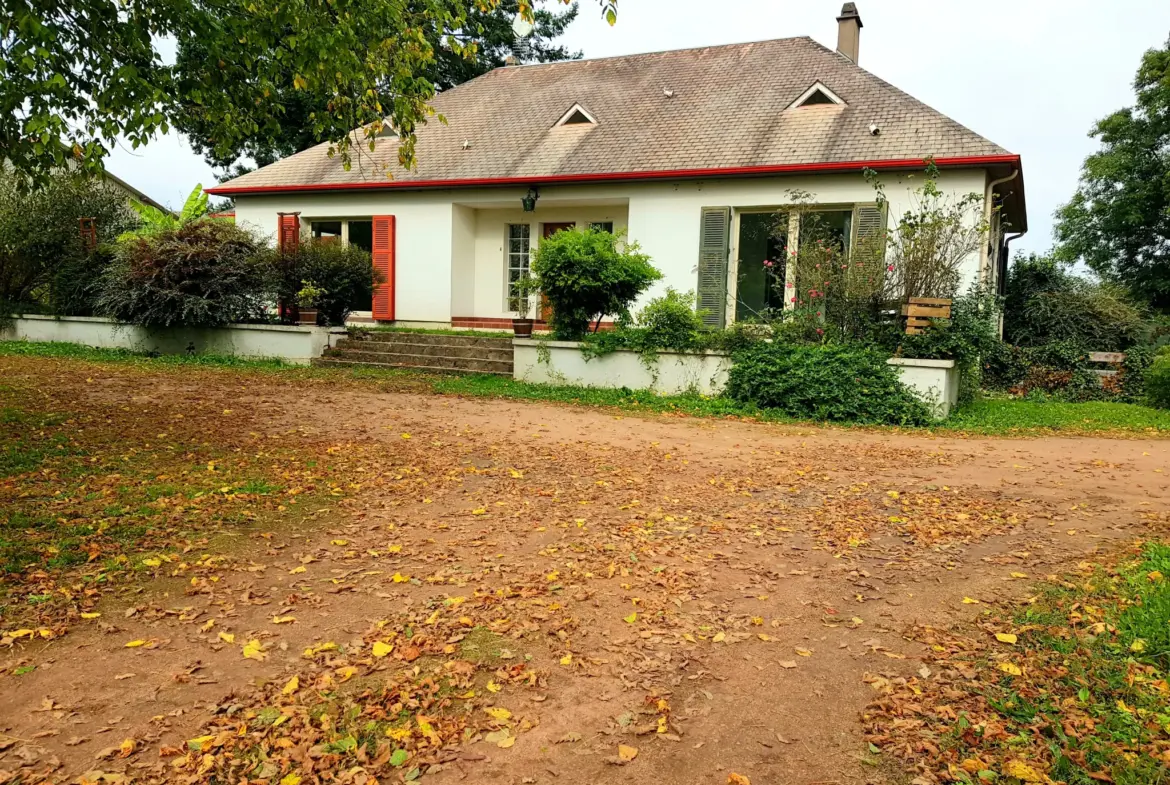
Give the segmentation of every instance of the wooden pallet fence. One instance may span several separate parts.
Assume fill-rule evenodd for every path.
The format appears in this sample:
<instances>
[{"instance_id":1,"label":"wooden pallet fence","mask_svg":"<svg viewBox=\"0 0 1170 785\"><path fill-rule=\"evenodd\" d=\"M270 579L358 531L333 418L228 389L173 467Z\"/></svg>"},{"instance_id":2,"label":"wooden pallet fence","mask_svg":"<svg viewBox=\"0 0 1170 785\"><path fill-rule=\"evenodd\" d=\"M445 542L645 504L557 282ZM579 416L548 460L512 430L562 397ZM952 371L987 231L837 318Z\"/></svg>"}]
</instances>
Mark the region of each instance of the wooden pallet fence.
<instances>
[{"instance_id":1,"label":"wooden pallet fence","mask_svg":"<svg viewBox=\"0 0 1170 785\"><path fill-rule=\"evenodd\" d=\"M930 325L931 320L944 319L950 319L952 302L950 299L920 297L912 297L902 307L902 314L906 321L905 330L906 334L920 334Z\"/></svg>"}]
</instances>

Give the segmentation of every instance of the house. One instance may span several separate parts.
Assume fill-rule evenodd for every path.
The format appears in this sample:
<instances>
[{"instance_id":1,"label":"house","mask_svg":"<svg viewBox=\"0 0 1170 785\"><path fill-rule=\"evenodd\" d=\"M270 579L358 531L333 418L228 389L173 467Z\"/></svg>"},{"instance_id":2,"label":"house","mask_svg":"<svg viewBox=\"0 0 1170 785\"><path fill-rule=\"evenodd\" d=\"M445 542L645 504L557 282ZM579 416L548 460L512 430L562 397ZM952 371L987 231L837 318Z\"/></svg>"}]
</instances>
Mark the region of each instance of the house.
<instances>
[{"instance_id":1,"label":"house","mask_svg":"<svg viewBox=\"0 0 1170 785\"><path fill-rule=\"evenodd\" d=\"M847 242L882 229L888 215L876 209L874 191L861 174L866 167L881 173L892 213L904 213L929 155L941 169L939 187L953 195L984 194L992 227L987 244L964 266L964 281L998 284L1004 276L1008 242L1027 228L1020 158L897 89L858 65L861 19L853 2L844 4L836 52L804 37L577 61L502 67L438 95L433 102L448 124L429 123L418 133L416 170L397 167L397 140L389 134L347 172L322 144L207 190L235 199L236 220L273 236L304 231L367 248L388 279L374 296L373 318L405 324L498 328L509 326L517 304L510 291L542 238L562 228L594 225L628 232L665 275L648 298L668 287L696 292L711 324L725 324L769 304L761 263L778 251L760 227L802 191ZM792 215L788 236L800 232L800 217Z\"/></svg>"}]
</instances>

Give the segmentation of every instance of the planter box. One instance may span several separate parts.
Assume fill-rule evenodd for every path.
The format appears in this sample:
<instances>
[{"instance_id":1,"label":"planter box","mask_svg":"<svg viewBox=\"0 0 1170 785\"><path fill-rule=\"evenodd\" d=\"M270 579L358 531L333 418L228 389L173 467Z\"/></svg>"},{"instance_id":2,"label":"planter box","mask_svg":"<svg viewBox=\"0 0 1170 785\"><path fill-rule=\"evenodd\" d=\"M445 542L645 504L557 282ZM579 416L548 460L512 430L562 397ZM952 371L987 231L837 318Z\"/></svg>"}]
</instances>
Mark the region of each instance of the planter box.
<instances>
[{"instance_id":1,"label":"planter box","mask_svg":"<svg viewBox=\"0 0 1170 785\"><path fill-rule=\"evenodd\" d=\"M649 390L665 395L682 393L693 390L706 395L718 394L726 387L728 370L731 365L730 356L718 353L693 354L689 353L661 352L649 369L639 354L628 351L619 351L590 359L585 358L578 342L545 341L514 339L514 378L522 381L545 384ZM548 355L541 359L546 347Z\"/></svg>"},{"instance_id":2,"label":"planter box","mask_svg":"<svg viewBox=\"0 0 1170 785\"><path fill-rule=\"evenodd\" d=\"M954 360L943 360L892 358L887 362L898 370L901 381L919 398L930 406L936 419L946 419L958 399L960 375Z\"/></svg>"},{"instance_id":3,"label":"planter box","mask_svg":"<svg viewBox=\"0 0 1170 785\"><path fill-rule=\"evenodd\" d=\"M169 328L151 329L118 323L108 319L96 317L61 317L26 315L14 318L11 326L0 331L0 338L45 342L67 342L102 348L123 348L135 351L166 354L207 353L253 358L278 358L294 364L309 364L312 359L320 357L330 340L331 328L310 326L262 325L237 324L221 328Z\"/></svg>"}]
</instances>

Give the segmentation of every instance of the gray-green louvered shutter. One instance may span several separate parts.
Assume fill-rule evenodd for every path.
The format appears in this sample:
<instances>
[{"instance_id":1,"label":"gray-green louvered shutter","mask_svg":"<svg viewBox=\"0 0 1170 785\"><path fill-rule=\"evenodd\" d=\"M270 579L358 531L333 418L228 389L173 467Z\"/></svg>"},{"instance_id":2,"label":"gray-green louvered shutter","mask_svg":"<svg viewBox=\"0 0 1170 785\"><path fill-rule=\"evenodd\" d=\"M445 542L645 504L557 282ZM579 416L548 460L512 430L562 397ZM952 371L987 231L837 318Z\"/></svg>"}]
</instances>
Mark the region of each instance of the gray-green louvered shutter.
<instances>
[{"instance_id":1,"label":"gray-green louvered shutter","mask_svg":"<svg viewBox=\"0 0 1170 785\"><path fill-rule=\"evenodd\" d=\"M700 243L698 270L697 307L703 313L703 322L707 327L722 328L726 323L726 318L730 217L730 207L703 208L701 212Z\"/></svg>"},{"instance_id":2,"label":"gray-green louvered shutter","mask_svg":"<svg viewBox=\"0 0 1170 785\"><path fill-rule=\"evenodd\" d=\"M882 206L871 205L859 205L855 208L854 223L854 242L858 245L872 245L872 249L876 256L881 257L884 251L884 238L886 227L886 213Z\"/></svg>"}]
</instances>

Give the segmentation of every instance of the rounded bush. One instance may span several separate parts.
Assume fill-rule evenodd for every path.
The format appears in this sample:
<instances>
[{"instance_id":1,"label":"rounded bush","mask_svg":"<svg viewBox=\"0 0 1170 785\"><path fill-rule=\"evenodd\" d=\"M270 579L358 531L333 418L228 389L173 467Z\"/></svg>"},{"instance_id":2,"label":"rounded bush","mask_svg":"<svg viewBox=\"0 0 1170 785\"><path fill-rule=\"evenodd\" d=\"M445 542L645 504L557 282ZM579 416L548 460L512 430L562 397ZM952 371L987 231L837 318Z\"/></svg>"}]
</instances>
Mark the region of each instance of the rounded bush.
<instances>
[{"instance_id":1,"label":"rounded bush","mask_svg":"<svg viewBox=\"0 0 1170 785\"><path fill-rule=\"evenodd\" d=\"M922 425L931 419L926 404L915 397L899 380L897 371L886 362L886 354L874 348L852 345L796 345L780 343L763 343L750 346L736 353L728 381L727 394L735 400L781 411L795 418L867 424Z\"/></svg>"},{"instance_id":2,"label":"rounded bush","mask_svg":"<svg viewBox=\"0 0 1170 785\"><path fill-rule=\"evenodd\" d=\"M101 275L98 311L119 321L149 327L216 327L235 322L266 320L268 310L275 301L274 278L254 236L232 223L213 220L202 220L147 236L131 236L119 243L114 259Z\"/></svg>"}]
</instances>

